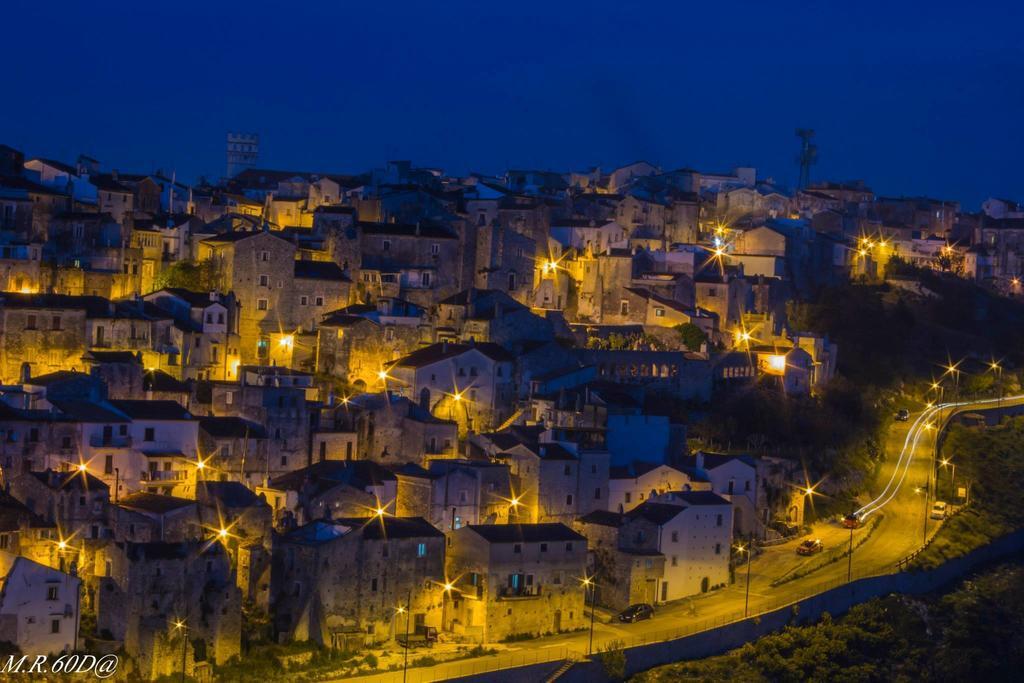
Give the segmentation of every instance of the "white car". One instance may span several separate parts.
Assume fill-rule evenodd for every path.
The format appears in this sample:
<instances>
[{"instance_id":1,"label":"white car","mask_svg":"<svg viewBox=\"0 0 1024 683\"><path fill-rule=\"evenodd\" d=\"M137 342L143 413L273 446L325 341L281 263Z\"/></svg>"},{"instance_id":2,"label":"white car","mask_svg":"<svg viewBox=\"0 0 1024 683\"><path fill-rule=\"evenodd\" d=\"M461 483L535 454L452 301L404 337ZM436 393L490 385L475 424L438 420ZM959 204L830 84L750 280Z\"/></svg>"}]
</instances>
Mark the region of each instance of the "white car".
<instances>
[{"instance_id":1,"label":"white car","mask_svg":"<svg viewBox=\"0 0 1024 683\"><path fill-rule=\"evenodd\" d=\"M930 515L931 519L941 520L945 519L947 512L947 503L942 501L938 501L933 504Z\"/></svg>"}]
</instances>

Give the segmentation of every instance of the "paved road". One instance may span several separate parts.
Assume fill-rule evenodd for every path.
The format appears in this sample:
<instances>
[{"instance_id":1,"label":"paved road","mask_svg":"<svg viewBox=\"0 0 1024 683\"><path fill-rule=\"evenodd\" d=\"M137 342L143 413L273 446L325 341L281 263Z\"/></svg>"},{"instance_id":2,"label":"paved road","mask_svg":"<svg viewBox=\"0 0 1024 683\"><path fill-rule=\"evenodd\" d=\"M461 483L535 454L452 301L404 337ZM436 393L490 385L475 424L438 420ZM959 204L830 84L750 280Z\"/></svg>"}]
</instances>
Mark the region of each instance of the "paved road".
<instances>
[{"instance_id":1,"label":"paved road","mask_svg":"<svg viewBox=\"0 0 1024 683\"><path fill-rule=\"evenodd\" d=\"M955 412L969 412L1024 404L1024 395L1000 400L947 404L912 413L908 422L893 422L888 430L885 446L885 459L878 473L875 498L860 509L866 524L853 532L854 553L851 572L854 579L894 571L897 562L921 547L926 534L931 536L941 523L929 519L923 489L927 486L939 426ZM795 554L799 539L765 549L754 557L750 565L749 614L769 611L845 582L850 568L847 557L827 563L825 553L842 553L850 543L850 531L833 520L813 524L812 536L823 540L826 552L809 558ZM611 620L611 615L599 609L594 624L593 651L670 639L742 618L748 594L745 563L736 567L736 581L725 589L659 607L656 618L634 624L621 624ZM437 680L539 661L557 661L573 655L582 656L589 652L590 632L586 631L541 638L517 644L500 655L409 670L408 683ZM344 680L353 681L402 681L402 672ZM793 574L802 574L814 566L814 571L774 586L775 582ZM869 533L874 517L880 518L874 530Z\"/></svg>"}]
</instances>

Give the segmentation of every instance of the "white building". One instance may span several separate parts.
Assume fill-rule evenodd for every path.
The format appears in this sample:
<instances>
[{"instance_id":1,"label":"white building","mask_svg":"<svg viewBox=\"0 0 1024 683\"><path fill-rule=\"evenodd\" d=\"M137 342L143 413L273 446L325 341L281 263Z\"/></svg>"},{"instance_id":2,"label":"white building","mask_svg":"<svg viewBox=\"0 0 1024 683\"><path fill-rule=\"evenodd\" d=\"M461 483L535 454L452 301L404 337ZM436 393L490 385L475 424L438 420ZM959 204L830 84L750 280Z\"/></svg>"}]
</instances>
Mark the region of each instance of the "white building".
<instances>
[{"instance_id":1,"label":"white building","mask_svg":"<svg viewBox=\"0 0 1024 683\"><path fill-rule=\"evenodd\" d=\"M499 345L490 342L468 343L439 342L417 350L395 361L390 365L381 381L385 388L403 395L438 417L459 422L460 431L469 430L480 431L498 426L510 411L513 397L513 356Z\"/></svg>"},{"instance_id":2,"label":"white building","mask_svg":"<svg viewBox=\"0 0 1024 683\"><path fill-rule=\"evenodd\" d=\"M758 495L758 486L756 462L750 456L709 453L698 451L691 462L693 467L711 482L710 490L731 502L734 508L733 521L737 535L747 536L756 532L758 528L757 499Z\"/></svg>"},{"instance_id":3,"label":"white building","mask_svg":"<svg viewBox=\"0 0 1024 683\"><path fill-rule=\"evenodd\" d=\"M80 591L80 579L22 557L0 550L0 640L16 644L23 654L30 656L68 652L75 649L79 623Z\"/></svg>"},{"instance_id":4,"label":"white building","mask_svg":"<svg viewBox=\"0 0 1024 683\"><path fill-rule=\"evenodd\" d=\"M652 500L671 491L711 490L711 482L707 475L693 468L678 468L670 465L635 461L630 466L613 466L610 471L608 505L608 511L621 513L628 512L648 500Z\"/></svg>"},{"instance_id":5,"label":"white building","mask_svg":"<svg viewBox=\"0 0 1024 683\"><path fill-rule=\"evenodd\" d=\"M693 491L665 494L671 502L645 502L627 513L619 532L619 548L628 551L656 551L665 557L664 571L657 593L658 602L671 601L711 590L728 584L730 553L732 538L732 506L728 500L710 491Z\"/></svg>"}]
</instances>

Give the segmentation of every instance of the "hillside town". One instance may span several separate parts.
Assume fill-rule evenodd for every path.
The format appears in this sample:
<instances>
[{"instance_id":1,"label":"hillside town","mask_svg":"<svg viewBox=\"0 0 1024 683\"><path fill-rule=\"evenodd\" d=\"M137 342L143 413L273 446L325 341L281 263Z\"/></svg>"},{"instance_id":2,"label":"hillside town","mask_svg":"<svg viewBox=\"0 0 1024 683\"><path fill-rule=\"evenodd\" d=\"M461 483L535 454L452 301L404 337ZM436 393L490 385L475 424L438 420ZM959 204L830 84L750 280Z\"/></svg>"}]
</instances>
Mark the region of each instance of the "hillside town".
<instances>
[{"instance_id":1,"label":"hillside town","mask_svg":"<svg viewBox=\"0 0 1024 683\"><path fill-rule=\"evenodd\" d=\"M420 636L445 643L480 645L586 630L597 608L618 612L636 605L658 606L729 587L753 544L771 544L804 525L810 493L803 464L742 444L711 443L692 433L693 420L723 398L761 386L785 402L818 395L833 379L843 350L828 336L797 327L789 308L821 288L921 268L965 279L1006 297L1020 297L1024 272L1024 203L991 197L975 213L946 198L879 196L863 181L780 184L753 167L722 171L664 168L640 160L621 167L456 176L401 160L358 173L274 170L258 165L258 136L229 134L223 180L186 182L171 170L117 169L87 155L58 161L0 144L0 638L26 653L72 652L88 641L93 651L124 652L142 680L186 671L195 678L240 656L247 628L273 643L307 642L351 653Z\"/></svg>"}]
</instances>

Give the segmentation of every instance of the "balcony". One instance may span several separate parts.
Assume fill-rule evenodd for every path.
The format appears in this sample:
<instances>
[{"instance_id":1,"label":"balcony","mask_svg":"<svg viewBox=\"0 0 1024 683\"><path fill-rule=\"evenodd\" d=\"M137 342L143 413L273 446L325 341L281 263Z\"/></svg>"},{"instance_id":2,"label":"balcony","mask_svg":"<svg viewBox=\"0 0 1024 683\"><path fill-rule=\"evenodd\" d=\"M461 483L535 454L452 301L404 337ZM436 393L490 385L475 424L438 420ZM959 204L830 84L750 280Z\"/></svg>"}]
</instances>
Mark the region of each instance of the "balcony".
<instances>
[{"instance_id":1,"label":"balcony","mask_svg":"<svg viewBox=\"0 0 1024 683\"><path fill-rule=\"evenodd\" d=\"M114 435L110 436L92 435L89 440L90 447L97 448L122 448L131 447L132 443L131 437L126 435Z\"/></svg>"},{"instance_id":2,"label":"balcony","mask_svg":"<svg viewBox=\"0 0 1024 683\"><path fill-rule=\"evenodd\" d=\"M150 482L185 481L189 479L189 475L188 471L178 470L163 471L159 470L157 471L146 471L142 472L141 480Z\"/></svg>"},{"instance_id":3,"label":"balcony","mask_svg":"<svg viewBox=\"0 0 1024 683\"><path fill-rule=\"evenodd\" d=\"M515 587L504 586L499 590L498 598L503 600L516 599L523 599L536 598L541 596L541 585L536 585Z\"/></svg>"}]
</instances>

